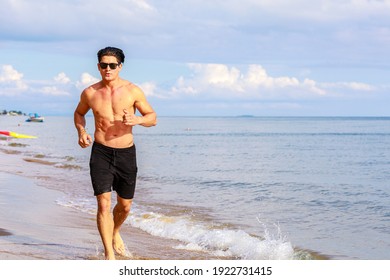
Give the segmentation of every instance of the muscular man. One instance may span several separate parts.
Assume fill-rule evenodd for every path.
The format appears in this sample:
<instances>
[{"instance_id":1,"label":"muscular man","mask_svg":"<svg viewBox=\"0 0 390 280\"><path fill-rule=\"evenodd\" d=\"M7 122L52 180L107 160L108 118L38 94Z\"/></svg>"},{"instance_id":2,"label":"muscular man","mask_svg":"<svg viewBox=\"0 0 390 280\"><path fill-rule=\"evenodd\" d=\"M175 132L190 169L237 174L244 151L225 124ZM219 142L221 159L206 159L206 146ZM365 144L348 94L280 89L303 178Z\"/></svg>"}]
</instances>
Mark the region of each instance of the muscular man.
<instances>
[{"instance_id":1,"label":"muscular man","mask_svg":"<svg viewBox=\"0 0 390 280\"><path fill-rule=\"evenodd\" d=\"M112 47L106 47L98 52L98 69L101 75L101 81L85 89L81 94L80 101L74 113L74 121L79 137L78 143L84 149L92 144L92 137L85 130L86 121L85 115L91 108L93 112L95 125L94 140L91 153L90 164L90 172L94 193L97 199L97 225L104 247L106 259L115 259L115 253L125 255L125 246L119 231L121 226L129 214L134 194L137 170L136 155L132 131L133 126L140 125L147 127L156 125L156 114L146 99L141 89L135 85L119 77L124 62L125 56L122 50ZM117 194L117 202L111 216L111 193L114 189ZM136 109L142 116L135 116Z\"/></svg>"}]
</instances>

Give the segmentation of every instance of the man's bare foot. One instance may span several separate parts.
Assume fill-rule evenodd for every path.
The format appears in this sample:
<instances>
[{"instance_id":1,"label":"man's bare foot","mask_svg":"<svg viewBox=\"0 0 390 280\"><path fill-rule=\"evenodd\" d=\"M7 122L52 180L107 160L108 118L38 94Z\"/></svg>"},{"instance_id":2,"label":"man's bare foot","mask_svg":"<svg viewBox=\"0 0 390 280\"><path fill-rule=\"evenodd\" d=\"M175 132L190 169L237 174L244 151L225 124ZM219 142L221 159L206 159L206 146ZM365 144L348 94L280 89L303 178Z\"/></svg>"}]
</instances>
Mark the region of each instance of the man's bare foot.
<instances>
[{"instance_id":1,"label":"man's bare foot","mask_svg":"<svg viewBox=\"0 0 390 280\"><path fill-rule=\"evenodd\" d=\"M113 247L115 251L118 255L125 256L126 256L126 248L124 243L119 233L115 233L113 237Z\"/></svg>"},{"instance_id":2,"label":"man's bare foot","mask_svg":"<svg viewBox=\"0 0 390 280\"><path fill-rule=\"evenodd\" d=\"M112 255L105 256L105 260L116 260L115 255L116 254L112 254Z\"/></svg>"}]
</instances>

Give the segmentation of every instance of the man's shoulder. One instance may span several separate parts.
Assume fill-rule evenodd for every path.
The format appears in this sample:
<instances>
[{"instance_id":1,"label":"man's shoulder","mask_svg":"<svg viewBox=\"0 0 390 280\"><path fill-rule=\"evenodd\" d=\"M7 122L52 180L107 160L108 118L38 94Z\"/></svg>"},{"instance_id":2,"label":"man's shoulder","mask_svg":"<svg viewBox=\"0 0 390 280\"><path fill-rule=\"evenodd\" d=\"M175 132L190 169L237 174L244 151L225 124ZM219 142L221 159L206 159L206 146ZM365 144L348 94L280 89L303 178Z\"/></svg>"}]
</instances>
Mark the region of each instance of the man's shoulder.
<instances>
[{"instance_id":1,"label":"man's shoulder","mask_svg":"<svg viewBox=\"0 0 390 280\"><path fill-rule=\"evenodd\" d=\"M137 94L141 92L143 91L140 88L140 87L133 83L129 81L125 80L123 80L124 85L129 92L133 94Z\"/></svg>"},{"instance_id":2,"label":"man's shoulder","mask_svg":"<svg viewBox=\"0 0 390 280\"><path fill-rule=\"evenodd\" d=\"M83 94L84 93L88 95L92 94L99 90L102 87L101 82L98 82L87 87L83 90Z\"/></svg>"},{"instance_id":3,"label":"man's shoulder","mask_svg":"<svg viewBox=\"0 0 390 280\"><path fill-rule=\"evenodd\" d=\"M122 80L122 85L131 90L132 89L138 86L135 85L135 84L127 80L122 79L124 80Z\"/></svg>"}]
</instances>

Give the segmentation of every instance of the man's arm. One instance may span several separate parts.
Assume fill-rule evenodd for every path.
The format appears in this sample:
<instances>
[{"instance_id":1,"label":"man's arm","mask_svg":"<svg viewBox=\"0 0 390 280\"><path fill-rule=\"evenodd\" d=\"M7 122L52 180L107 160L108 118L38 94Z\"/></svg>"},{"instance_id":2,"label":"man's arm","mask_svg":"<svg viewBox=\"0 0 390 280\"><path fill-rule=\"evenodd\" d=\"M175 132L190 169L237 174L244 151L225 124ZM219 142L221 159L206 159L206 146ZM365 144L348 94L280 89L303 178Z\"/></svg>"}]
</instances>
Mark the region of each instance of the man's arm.
<instances>
[{"instance_id":1,"label":"man's arm","mask_svg":"<svg viewBox=\"0 0 390 280\"><path fill-rule=\"evenodd\" d=\"M130 113L126 110L124 110L124 114L123 121L124 124L133 126L136 125L141 125L147 127L155 126L157 123L157 116L155 112L151 106L148 102L142 90L137 87L133 88L133 92L135 99L135 108L140 112L142 116L135 116L134 114Z\"/></svg>"},{"instance_id":2,"label":"man's arm","mask_svg":"<svg viewBox=\"0 0 390 280\"><path fill-rule=\"evenodd\" d=\"M88 147L92 142L92 137L87 133L85 129L86 123L85 115L90 109L90 108L86 99L86 95L84 90L81 96L80 101L74 112L74 123L79 135L79 142L78 140L79 145L83 148Z\"/></svg>"}]
</instances>

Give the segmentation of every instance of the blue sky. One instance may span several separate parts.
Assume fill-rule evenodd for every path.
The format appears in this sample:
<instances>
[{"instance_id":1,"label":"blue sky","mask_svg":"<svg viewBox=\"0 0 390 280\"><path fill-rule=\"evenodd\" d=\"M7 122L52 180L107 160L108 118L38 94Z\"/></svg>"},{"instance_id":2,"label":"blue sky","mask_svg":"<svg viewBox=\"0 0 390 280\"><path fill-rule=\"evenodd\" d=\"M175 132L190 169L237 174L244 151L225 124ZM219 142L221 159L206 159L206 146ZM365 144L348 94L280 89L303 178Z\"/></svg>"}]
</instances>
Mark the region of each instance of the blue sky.
<instances>
[{"instance_id":1,"label":"blue sky","mask_svg":"<svg viewBox=\"0 0 390 280\"><path fill-rule=\"evenodd\" d=\"M2 15L0 19L0 109L14 109L46 115L72 115L82 89L100 78L96 65L96 52L106 46L120 47L125 51L126 59L121 75L141 87L159 116L231 116L248 114L259 116L390 116L390 0L173 0L169 1L149 0L0 0Z\"/></svg>"}]
</instances>

